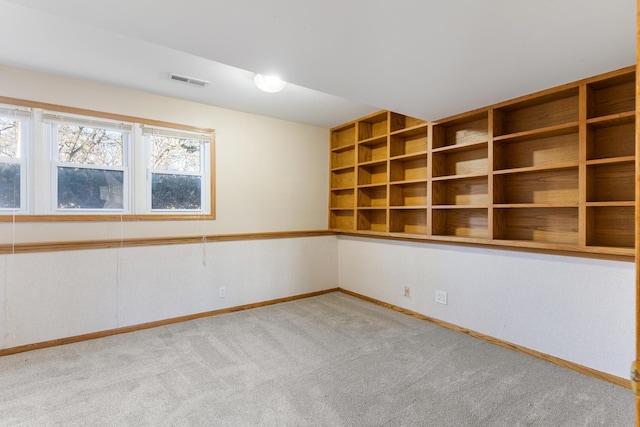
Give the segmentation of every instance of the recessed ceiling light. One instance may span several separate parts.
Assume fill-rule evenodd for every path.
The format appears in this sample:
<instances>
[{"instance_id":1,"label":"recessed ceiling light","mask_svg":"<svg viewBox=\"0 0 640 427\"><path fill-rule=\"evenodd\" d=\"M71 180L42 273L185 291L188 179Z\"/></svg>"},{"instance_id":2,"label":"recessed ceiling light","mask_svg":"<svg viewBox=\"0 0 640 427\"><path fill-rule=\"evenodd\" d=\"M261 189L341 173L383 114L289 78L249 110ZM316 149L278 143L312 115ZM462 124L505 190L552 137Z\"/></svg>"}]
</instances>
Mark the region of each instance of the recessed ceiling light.
<instances>
[{"instance_id":1,"label":"recessed ceiling light","mask_svg":"<svg viewBox=\"0 0 640 427\"><path fill-rule=\"evenodd\" d=\"M265 92L274 93L279 92L283 90L287 83L282 80L278 77L259 74L255 74L254 81L258 88Z\"/></svg>"}]
</instances>

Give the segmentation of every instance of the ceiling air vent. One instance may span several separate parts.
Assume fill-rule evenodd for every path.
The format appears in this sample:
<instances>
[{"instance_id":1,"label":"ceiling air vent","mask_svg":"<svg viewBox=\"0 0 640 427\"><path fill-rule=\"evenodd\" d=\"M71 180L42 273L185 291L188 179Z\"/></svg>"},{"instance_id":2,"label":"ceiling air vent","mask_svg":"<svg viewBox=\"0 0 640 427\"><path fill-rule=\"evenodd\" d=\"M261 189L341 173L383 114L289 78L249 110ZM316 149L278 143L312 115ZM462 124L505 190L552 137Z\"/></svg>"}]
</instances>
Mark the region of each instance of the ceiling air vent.
<instances>
[{"instance_id":1,"label":"ceiling air vent","mask_svg":"<svg viewBox=\"0 0 640 427\"><path fill-rule=\"evenodd\" d=\"M182 82L200 87L204 87L208 85L209 81L204 80L176 74L173 73L169 73L170 78L173 80Z\"/></svg>"}]
</instances>

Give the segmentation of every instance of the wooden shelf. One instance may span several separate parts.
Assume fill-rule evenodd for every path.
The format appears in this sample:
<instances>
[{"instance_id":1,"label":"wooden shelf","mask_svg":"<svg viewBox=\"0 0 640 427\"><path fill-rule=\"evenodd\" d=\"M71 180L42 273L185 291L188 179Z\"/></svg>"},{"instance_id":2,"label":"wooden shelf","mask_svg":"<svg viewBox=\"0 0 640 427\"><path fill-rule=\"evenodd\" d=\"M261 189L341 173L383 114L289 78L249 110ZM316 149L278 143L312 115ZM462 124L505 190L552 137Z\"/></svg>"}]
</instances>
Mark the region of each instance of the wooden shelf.
<instances>
[{"instance_id":1,"label":"wooden shelf","mask_svg":"<svg viewBox=\"0 0 640 427\"><path fill-rule=\"evenodd\" d=\"M494 171L505 170L515 170L521 168L545 167L557 164L570 163L578 164L579 150L579 135L577 126L571 126L538 133L530 133L513 137L505 138L494 141L494 147L493 151L494 157Z\"/></svg>"},{"instance_id":2,"label":"wooden shelf","mask_svg":"<svg viewBox=\"0 0 640 427\"><path fill-rule=\"evenodd\" d=\"M528 208L502 208L494 209L494 238L501 240L516 240L542 242L552 244L564 244L577 245L579 241L578 228L578 208L565 208L561 207L545 208Z\"/></svg>"},{"instance_id":3,"label":"wooden shelf","mask_svg":"<svg viewBox=\"0 0 640 427\"><path fill-rule=\"evenodd\" d=\"M389 112L385 111L382 111L358 120L357 122L358 130L358 141L364 141L386 135L389 133L389 124L388 120Z\"/></svg>"},{"instance_id":4,"label":"wooden shelf","mask_svg":"<svg viewBox=\"0 0 640 427\"><path fill-rule=\"evenodd\" d=\"M428 186L427 182L420 182L416 183L412 183L394 184L389 187L390 192L389 203L389 207L419 207L427 205L427 200Z\"/></svg>"},{"instance_id":5,"label":"wooden shelf","mask_svg":"<svg viewBox=\"0 0 640 427\"><path fill-rule=\"evenodd\" d=\"M416 209L395 209L390 211L389 227L389 231L395 233L427 234L427 209L414 208Z\"/></svg>"},{"instance_id":6,"label":"wooden shelf","mask_svg":"<svg viewBox=\"0 0 640 427\"><path fill-rule=\"evenodd\" d=\"M579 102L578 98L579 92L577 85L576 87L550 92L543 95L528 97L521 101L512 103L494 110L494 136L514 134L557 126L561 126L579 122Z\"/></svg>"},{"instance_id":7,"label":"wooden shelf","mask_svg":"<svg viewBox=\"0 0 640 427\"><path fill-rule=\"evenodd\" d=\"M472 209L440 209L432 211L433 219L433 235L477 238L488 239L488 209L484 208L476 208Z\"/></svg>"},{"instance_id":8,"label":"wooden shelf","mask_svg":"<svg viewBox=\"0 0 640 427\"><path fill-rule=\"evenodd\" d=\"M587 85L587 102L588 118L607 116L619 113L631 112L635 110L635 72L623 74L591 83Z\"/></svg>"},{"instance_id":9,"label":"wooden shelf","mask_svg":"<svg viewBox=\"0 0 640 427\"><path fill-rule=\"evenodd\" d=\"M357 209L357 230L374 231L379 231L383 232L387 231L386 214L386 209L382 208L383 209Z\"/></svg>"},{"instance_id":10,"label":"wooden shelf","mask_svg":"<svg viewBox=\"0 0 640 427\"><path fill-rule=\"evenodd\" d=\"M381 207L383 208L387 206L387 190L386 186L373 186L371 187L358 188L358 207L366 207L370 208L375 207Z\"/></svg>"},{"instance_id":11,"label":"wooden shelf","mask_svg":"<svg viewBox=\"0 0 640 427\"><path fill-rule=\"evenodd\" d=\"M392 134L395 133L408 130L414 130L418 128L426 127L428 122L424 120L408 116L396 113L390 112L390 131Z\"/></svg>"},{"instance_id":12,"label":"wooden shelf","mask_svg":"<svg viewBox=\"0 0 640 427\"><path fill-rule=\"evenodd\" d=\"M512 174L499 175L494 177L494 204L515 204L538 203L552 204L556 203L573 204L578 204L579 198L579 178L578 167L569 169L558 169Z\"/></svg>"},{"instance_id":13,"label":"wooden shelf","mask_svg":"<svg viewBox=\"0 0 640 427\"><path fill-rule=\"evenodd\" d=\"M433 137L432 149L435 150L440 148L457 146L470 145L488 140L488 114L486 110L481 112L450 119L442 120L435 123L433 129L434 134Z\"/></svg>"},{"instance_id":14,"label":"wooden shelf","mask_svg":"<svg viewBox=\"0 0 640 427\"><path fill-rule=\"evenodd\" d=\"M332 129L331 134L331 149L334 150L354 146L356 141L355 135L356 125L355 123L349 123L336 128Z\"/></svg>"},{"instance_id":15,"label":"wooden shelf","mask_svg":"<svg viewBox=\"0 0 640 427\"><path fill-rule=\"evenodd\" d=\"M428 131L429 129L427 125L423 125L416 128L394 133L389 139L390 147L389 154L391 158L426 153L428 144Z\"/></svg>"},{"instance_id":16,"label":"wooden shelf","mask_svg":"<svg viewBox=\"0 0 640 427\"><path fill-rule=\"evenodd\" d=\"M636 180L635 101L635 66L627 68L430 123L388 111L374 113L331 130L330 227L339 231L377 237L473 243L518 248L633 257L635 240L635 184Z\"/></svg>"},{"instance_id":17,"label":"wooden shelf","mask_svg":"<svg viewBox=\"0 0 640 427\"><path fill-rule=\"evenodd\" d=\"M489 201L488 176L482 176L480 177L475 177L433 182L432 190L433 194L432 197L434 205L488 205Z\"/></svg>"}]
</instances>

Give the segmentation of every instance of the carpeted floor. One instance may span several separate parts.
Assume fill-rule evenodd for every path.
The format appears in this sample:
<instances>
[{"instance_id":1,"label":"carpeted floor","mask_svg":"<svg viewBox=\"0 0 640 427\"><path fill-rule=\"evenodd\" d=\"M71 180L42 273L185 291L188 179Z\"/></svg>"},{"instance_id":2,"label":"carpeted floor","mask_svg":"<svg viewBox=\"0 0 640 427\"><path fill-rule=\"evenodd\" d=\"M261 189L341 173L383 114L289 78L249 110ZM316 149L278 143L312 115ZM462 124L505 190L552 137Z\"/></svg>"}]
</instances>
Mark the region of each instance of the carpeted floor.
<instances>
[{"instance_id":1,"label":"carpeted floor","mask_svg":"<svg viewBox=\"0 0 640 427\"><path fill-rule=\"evenodd\" d=\"M634 397L631 391L522 355L340 293L333 293L322 296L95 340L0 358L0 426L415 426L634 426Z\"/></svg>"}]
</instances>

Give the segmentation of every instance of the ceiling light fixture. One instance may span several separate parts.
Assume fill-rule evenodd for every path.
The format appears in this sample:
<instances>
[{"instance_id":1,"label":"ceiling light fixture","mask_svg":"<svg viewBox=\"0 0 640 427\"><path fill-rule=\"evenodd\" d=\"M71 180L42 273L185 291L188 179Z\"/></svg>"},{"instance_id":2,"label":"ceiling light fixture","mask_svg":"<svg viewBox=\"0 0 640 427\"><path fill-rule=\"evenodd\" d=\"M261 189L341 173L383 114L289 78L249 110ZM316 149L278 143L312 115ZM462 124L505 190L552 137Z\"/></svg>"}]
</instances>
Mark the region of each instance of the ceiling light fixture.
<instances>
[{"instance_id":1,"label":"ceiling light fixture","mask_svg":"<svg viewBox=\"0 0 640 427\"><path fill-rule=\"evenodd\" d=\"M258 88L265 92L272 93L279 92L283 90L287 83L282 80L278 77L268 75L256 74L254 78L254 82Z\"/></svg>"}]
</instances>

